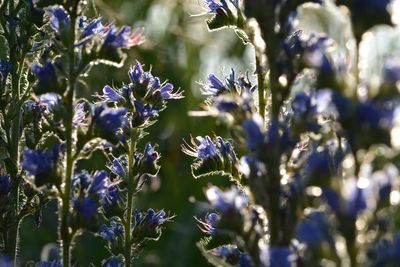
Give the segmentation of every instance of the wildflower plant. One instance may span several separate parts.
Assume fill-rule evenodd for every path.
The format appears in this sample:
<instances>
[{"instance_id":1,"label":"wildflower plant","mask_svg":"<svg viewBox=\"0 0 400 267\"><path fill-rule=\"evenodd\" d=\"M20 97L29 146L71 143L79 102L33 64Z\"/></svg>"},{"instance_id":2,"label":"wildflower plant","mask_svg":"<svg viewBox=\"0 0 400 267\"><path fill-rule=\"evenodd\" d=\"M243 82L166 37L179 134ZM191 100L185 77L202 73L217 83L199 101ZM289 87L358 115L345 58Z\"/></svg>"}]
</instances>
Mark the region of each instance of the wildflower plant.
<instances>
[{"instance_id":1,"label":"wildflower plant","mask_svg":"<svg viewBox=\"0 0 400 267\"><path fill-rule=\"evenodd\" d=\"M170 100L182 98L182 94L167 82L162 82L138 62L129 70L129 83L115 89L107 85L91 99L78 98L80 85L92 67L97 64L106 64L121 68L127 58L125 51L144 42L143 28L135 29L129 26L118 26L105 23L101 17L89 19L85 15L89 8L86 1L6 0L1 2L0 11L1 33L8 47L8 57L0 60L1 118L1 143L0 208L2 215L0 222L2 244L1 259L11 264L19 265L18 256L18 230L21 220L28 215L33 215L37 224L41 222L41 212L47 202L53 199L57 200L59 220L58 233L61 254L58 259L47 262L40 262L39 266L70 266L77 263L71 253L77 235L87 230L106 240L110 258L103 261L104 266L130 266L149 240L157 240L161 233L161 227L172 218L167 212L150 209L143 211L135 210L134 199L140 191L145 181L156 175L159 169L158 160L160 156L155 145L147 144L143 150L138 147L139 141L146 134L145 129L155 123L159 114ZM84 160L93 159L96 151L100 151L108 161L108 166L97 166L95 170L87 168Z\"/></svg>"},{"instance_id":2,"label":"wildflower plant","mask_svg":"<svg viewBox=\"0 0 400 267\"><path fill-rule=\"evenodd\" d=\"M399 201L398 174L399 136L398 125L400 65L396 43L400 35L394 24L394 1L334 1L204 0L209 30L216 30L226 27L235 30L243 42L254 47L255 78L247 74L239 75L233 70L225 79L211 73L201 89L205 99L204 110L200 113L213 116L230 131L227 139L216 135L192 138L182 145L183 152L195 158L192 168L193 175L197 178L209 175L228 176L232 182L232 187L227 189L211 186L205 189L209 209L197 218L199 228L208 236L198 244L205 257L216 266L317 266L321 265L344 266L396 266L399 258L399 242L398 205Z\"/></svg>"}]
</instances>

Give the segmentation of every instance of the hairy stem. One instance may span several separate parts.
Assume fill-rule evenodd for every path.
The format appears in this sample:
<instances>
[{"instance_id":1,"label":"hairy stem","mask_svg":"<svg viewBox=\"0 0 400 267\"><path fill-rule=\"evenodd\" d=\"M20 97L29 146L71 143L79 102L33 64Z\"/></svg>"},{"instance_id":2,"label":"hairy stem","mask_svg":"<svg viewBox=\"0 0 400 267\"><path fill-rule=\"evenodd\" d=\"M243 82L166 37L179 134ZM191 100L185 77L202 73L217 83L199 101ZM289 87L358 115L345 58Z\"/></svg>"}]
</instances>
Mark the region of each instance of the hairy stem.
<instances>
[{"instance_id":1,"label":"hairy stem","mask_svg":"<svg viewBox=\"0 0 400 267\"><path fill-rule=\"evenodd\" d=\"M69 227L70 200L71 190L71 182L74 164L73 153L73 132L72 125L74 109L73 111L74 94L76 83L75 60L74 42L75 38L75 22L77 15L77 5L75 5L70 12L71 27L68 51L69 59L69 82L68 86L69 86L66 97L66 106L67 114L65 119L66 145L66 168L64 180L64 190L61 201L60 222L60 235L62 251L62 258L63 266L66 267L70 266L71 262L71 252L72 234Z\"/></svg>"},{"instance_id":2,"label":"hairy stem","mask_svg":"<svg viewBox=\"0 0 400 267\"><path fill-rule=\"evenodd\" d=\"M136 134L132 134L130 142L128 158L128 184L127 201L127 205L125 225L125 255L124 253L125 261L125 266L127 267L131 266L132 251L131 247L132 243L131 238L131 233L133 206L133 198L135 190L134 186L135 182L134 158L134 155L136 148L137 137Z\"/></svg>"},{"instance_id":3,"label":"hairy stem","mask_svg":"<svg viewBox=\"0 0 400 267\"><path fill-rule=\"evenodd\" d=\"M17 169L19 165L19 150L20 128L21 120L20 99L19 68L21 71L23 62L18 62L18 50L16 26L14 23L9 23L9 34L7 39L8 43L11 66L11 78L12 100L10 109L12 121L11 124L11 130L9 142L9 151L12 168L12 170L7 170L10 174L12 183L12 187L10 197L10 202L12 206L10 215L11 221L10 227L7 234L5 242L5 253L14 259L16 266L18 263L18 234L20 221L17 219L19 210L19 188L21 179L18 174ZM13 0L8 0L8 6L9 16L13 19L16 15L16 13Z\"/></svg>"}]
</instances>

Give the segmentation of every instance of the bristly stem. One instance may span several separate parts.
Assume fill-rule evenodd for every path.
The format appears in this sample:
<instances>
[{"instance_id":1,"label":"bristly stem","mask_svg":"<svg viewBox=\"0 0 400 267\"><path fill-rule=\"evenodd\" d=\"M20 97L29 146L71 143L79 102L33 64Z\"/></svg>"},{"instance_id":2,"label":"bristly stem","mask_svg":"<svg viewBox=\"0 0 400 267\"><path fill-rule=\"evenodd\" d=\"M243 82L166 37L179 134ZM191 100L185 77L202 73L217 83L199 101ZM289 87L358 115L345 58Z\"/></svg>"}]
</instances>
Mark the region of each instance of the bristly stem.
<instances>
[{"instance_id":1,"label":"bristly stem","mask_svg":"<svg viewBox=\"0 0 400 267\"><path fill-rule=\"evenodd\" d=\"M136 130L133 130L130 140L128 159L128 181L127 204L126 214L125 227L125 255L124 253L125 261L125 266L130 267L131 265L132 251L131 247L132 243L131 238L132 223L133 203L134 189L135 181L134 158L134 154L136 150L137 136Z\"/></svg>"},{"instance_id":2,"label":"bristly stem","mask_svg":"<svg viewBox=\"0 0 400 267\"><path fill-rule=\"evenodd\" d=\"M259 113L263 120L263 123L265 123L265 111L266 107L265 88L265 79L264 66L262 65L260 55L257 55L257 51L256 54L255 58L256 64L257 81L258 85L258 97Z\"/></svg>"},{"instance_id":3,"label":"bristly stem","mask_svg":"<svg viewBox=\"0 0 400 267\"><path fill-rule=\"evenodd\" d=\"M279 72L276 65L279 47L280 47L280 40L275 28L276 24L275 1L262 0L245 2L245 6L247 15L256 19L259 25L261 31L261 35L267 44L266 49L266 54L269 70L268 81L271 98L271 120L278 122L280 110L283 100L283 87L279 81ZM287 234L282 231L282 226L279 218L280 198L280 175L279 168L281 156L281 151L277 142L272 149L273 153L272 160L267 162L268 174L265 178L265 189L268 194L268 203L264 203L268 217L268 225L270 236L270 245L275 246L288 245L285 236Z\"/></svg>"},{"instance_id":4,"label":"bristly stem","mask_svg":"<svg viewBox=\"0 0 400 267\"><path fill-rule=\"evenodd\" d=\"M71 185L74 164L73 153L73 130L72 125L74 108L73 107L75 86L76 84L75 59L74 43L75 39L75 29L76 25L75 21L77 17L77 6L79 1L76 1L70 12L70 19L71 25L69 42L68 53L69 60L68 89L65 103L67 112L65 120L66 144L66 168L64 180L64 190L61 201L60 220L60 234L62 250L62 258L63 266L66 267L70 266L71 260L71 251L72 233L70 233L69 222L70 205Z\"/></svg>"},{"instance_id":5,"label":"bristly stem","mask_svg":"<svg viewBox=\"0 0 400 267\"><path fill-rule=\"evenodd\" d=\"M20 129L21 112L20 109L20 90L18 68L22 69L23 62L18 62L18 50L16 26L13 22L9 22L9 34L7 39L8 43L11 66L11 78L12 96L11 109L12 120L9 144L9 148L11 164L15 169L11 170L8 170L11 176L12 185L10 201L12 208L9 217L12 221L5 240L5 251L10 257L14 258L15 265L18 265L18 242L19 220L17 220L19 209L19 194L20 178L17 169L19 165L19 151ZM9 15L11 20L16 17L16 12L13 0L9 0L8 3Z\"/></svg>"}]
</instances>

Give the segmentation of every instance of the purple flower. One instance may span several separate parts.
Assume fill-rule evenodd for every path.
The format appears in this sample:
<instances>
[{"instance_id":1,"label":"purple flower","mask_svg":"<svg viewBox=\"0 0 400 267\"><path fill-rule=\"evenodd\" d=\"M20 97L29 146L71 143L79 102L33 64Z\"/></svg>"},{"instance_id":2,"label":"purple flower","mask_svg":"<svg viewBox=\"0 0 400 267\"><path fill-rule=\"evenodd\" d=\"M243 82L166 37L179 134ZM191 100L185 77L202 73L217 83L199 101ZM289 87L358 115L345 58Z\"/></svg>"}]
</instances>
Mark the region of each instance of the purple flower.
<instances>
[{"instance_id":1,"label":"purple flower","mask_svg":"<svg viewBox=\"0 0 400 267\"><path fill-rule=\"evenodd\" d=\"M120 158L116 159L114 159L110 167L112 173L114 173L114 174L122 177L126 177L127 175L127 157L125 156L121 156Z\"/></svg>"},{"instance_id":2,"label":"purple flower","mask_svg":"<svg viewBox=\"0 0 400 267\"><path fill-rule=\"evenodd\" d=\"M209 74L208 78L208 82L207 84L203 86L202 91L203 94L207 96L213 96L213 97L217 96L222 93L226 91L229 91L223 83L217 76L213 74Z\"/></svg>"},{"instance_id":3,"label":"purple flower","mask_svg":"<svg viewBox=\"0 0 400 267\"><path fill-rule=\"evenodd\" d=\"M101 237L106 240L111 242L116 240L119 238L123 237L124 231L123 225L115 220L113 219L111 219L109 228L107 225L102 225L100 228L100 237Z\"/></svg>"},{"instance_id":4,"label":"purple flower","mask_svg":"<svg viewBox=\"0 0 400 267\"><path fill-rule=\"evenodd\" d=\"M143 124L149 119L154 118L158 116L158 110L154 108L149 104L143 104L140 102L135 100L134 103L135 111L133 115L132 122L132 126L135 127L139 126Z\"/></svg>"},{"instance_id":5,"label":"purple flower","mask_svg":"<svg viewBox=\"0 0 400 267\"><path fill-rule=\"evenodd\" d=\"M251 262L249 255L246 253L241 252L236 246L232 245L225 245L213 249L209 251L209 253L216 257L223 259L227 263L231 266L248 267L252 267L253 265Z\"/></svg>"},{"instance_id":6,"label":"purple flower","mask_svg":"<svg viewBox=\"0 0 400 267\"><path fill-rule=\"evenodd\" d=\"M245 196L243 192L236 188L231 188L230 190L224 191L215 186L210 186L206 191L206 196L211 205L213 209L217 210L225 214L237 213L248 205L248 200L246 196Z\"/></svg>"},{"instance_id":7,"label":"purple flower","mask_svg":"<svg viewBox=\"0 0 400 267\"><path fill-rule=\"evenodd\" d=\"M96 214L97 214L97 210L98 206L97 201L89 197L85 197L81 199L75 199L73 203L74 204L74 208L80 216L82 216L87 220L93 220Z\"/></svg>"},{"instance_id":8,"label":"purple flower","mask_svg":"<svg viewBox=\"0 0 400 267\"><path fill-rule=\"evenodd\" d=\"M103 266L106 267L122 267L124 266L124 262L121 259L113 257L104 262Z\"/></svg>"},{"instance_id":9,"label":"purple flower","mask_svg":"<svg viewBox=\"0 0 400 267\"><path fill-rule=\"evenodd\" d=\"M10 176L8 175L3 175L5 176L0 176L0 194L5 195L9 193L11 189L11 183Z\"/></svg>"},{"instance_id":10,"label":"purple flower","mask_svg":"<svg viewBox=\"0 0 400 267\"><path fill-rule=\"evenodd\" d=\"M50 14L50 26L60 35L64 33L64 31L68 30L68 27L70 27L70 20L69 16L63 7L59 6L54 6L47 9L47 10Z\"/></svg>"},{"instance_id":11,"label":"purple flower","mask_svg":"<svg viewBox=\"0 0 400 267\"><path fill-rule=\"evenodd\" d=\"M161 225L170 220L172 217L167 217L167 215L163 209L157 212L150 208L147 212L140 212L136 210L134 212L134 218L135 222L133 231L132 236L133 234L133 241L137 241L145 239L157 239L161 232Z\"/></svg>"},{"instance_id":12,"label":"purple flower","mask_svg":"<svg viewBox=\"0 0 400 267\"><path fill-rule=\"evenodd\" d=\"M218 10L221 9L226 11L229 10L228 6L226 2L226 0L203 0L204 2L207 6L209 10L209 13L218 13ZM231 0L231 2L236 2L239 0Z\"/></svg>"},{"instance_id":13,"label":"purple flower","mask_svg":"<svg viewBox=\"0 0 400 267\"><path fill-rule=\"evenodd\" d=\"M392 57L387 60L386 61L383 67L383 82L391 85L395 85L399 80L400 82L400 56L395 56L397 57Z\"/></svg>"},{"instance_id":14,"label":"purple flower","mask_svg":"<svg viewBox=\"0 0 400 267\"><path fill-rule=\"evenodd\" d=\"M202 159L213 157L217 156L218 153L215 145L209 136L201 137L199 136L195 138L200 142L200 143L198 147L197 148L197 158Z\"/></svg>"},{"instance_id":15,"label":"purple flower","mask_svg":"<svg viewBox=\"0 0 400 267\"><path fill-rule=\"evenodd\" d=\"M60 149L60 145L54 145L51 150L37 150L25 149L23 153L24 155L24 159L22 163L22 168L27 171L30 176L35 176L35 182L36 186L41 186L45 184L48 180L52 176L57 166L59 157Z\"/></svg>"},{"instance_id":16,"label":"purple flower","mask_svg":"<svg viewBox=\"0 0 400 267\"><path fill-rule=\"evenodd\" d=\"M103 207L107 213L108 210L109 211L115 207L118 207L119 203L121 199L119 190L118 186L114 184L115 185L108 186L102 200Z\"/></svg>"},{"instance_id":17,"label":"purple flower","mask_svg":"<svg viewBox=\"0 0 400 267\"><path fill-rule=\"evenodd\" d=\"M106 29L106 27L104 27L101 21L102 21L102 17L97 17L99 18L94 19L86 25L83 27L83 31L81 34L81 38L84 38L89 36L98 34L103 33Z\"/></svg>"},{"instance_id":18,"label":"purple flower","mask_svg":"<svg viewBox=\"0 0 400 267\"><path fill-rule=\"evenodd\" d=\"M131 81L134 85L137 84L141 83L144 72L140 63L138 61L128 72Z\"/></svg>"},{"instance_id":19,"label":"purple flower","mask_svg":"<svg viewBox=\"0 0 400 267\"><path fill-rule=\"evenodd\" d=\"M270 267L292 267L292 259L291 259L293 254L288 247L272 247L266 246L262 248L260 256L261 264L261 266Z\"/></svg>"},{"instance_id":20,"label":"purple flower","mask_svg":"<svg viewBox=\"0 0 400 267\"><path fill-rule=\"evenodd\" d=\"M321 211L312 211L306 215L306 217L299 222L296 228L296 238L301 242L306 244L307 246L312 247L322 246L324 243L328 243L330 245L334 247L334 240L331 234L331 226L329 220L329 216L325 213Z\"/></svg>"},{"instance_id":21,"label":"purple flower","mask_svg":"<svg viewBox=\"0 0 400 267\"><path fill-rule=\"evenodd\" d=\"M92 180L89 189L89 193L92 194L96 195L103 196L109 186L110 183L108 175L106 171L96 171L92 178Z\"/></svg>"},{"instance_id":22,"label":"purple flower","mask_svg":"<svg viewBox=\"0 0 400 267\"><path fill-rule=\"evenodd\" d=\"M170 83L166 83L166 84L162 86L160 90L161 96L163 100L178 99L179 99L183 98L182 93L178 91L174 92L173 93L174 86Z\"/></svg>"},{"instance_id":23,"label":"purple flower","mask_svg":"<svg viewBox=\"0 0 400 267\"><path fill-rule=\"evenodd\" d=\"M46 109L50 111L54 111L55 108L61 104L61 99L58 94L54 93L48 93L40 95L39 100L39 104L45 107L46 107Z\"/></svg>"},{"instance_id":24,"label":"purple flower","mask_svg":"<svg viewBox=\"0 0 400 267\"><path fill-rule=\"evenodd\" d=\"M249 150L253 151L260 147L260 145L261 145L265 142L266 136L263 131L261 118L258 117L254 117L254 118L244 121L242 124L247 136L246 141Z\"/></svg>"},{"instance_id":25,"label":"purple flower","mask_svg":"<svg viewBox=\"0 0 400 267\"><path fill-rule=\"evenodd\" d=\"M81 125L82 125L85 123L87 115L87 113L85 110L85 104L84 102L80 102L75 106L75 110L73 120L73 124L75 127Z\"/></svg>"},{"instance_id":26,"label":"purple flower","mask_svg":"<svg viewBox=\"0 0 400 267\"><path fill-rule=\"evenodd\" d=\"M32 64L31 70L33 72L37 79L37 81L33 89L36 94L39 95L46 93L51 92L57 91L58 87L58 83L56 71L54 64L52 62L48 61L43 65L36 63Z\"/></svg>"},{"instance_id":27,"label":"purple flower","mask_svg":"<svg viewBox=\"0 0 400 267\"><path fill-rule=\"evenodd\" d=\"M107 133L111 133L114 134L123 126L124 118L125 115L127 111L125 108L109 108L105 106L97 106L95 109L95 113L94 118L93 118L97 126L103 131Z\"/></svg>"},{"instance_id":28,"label":"purple flower","mask_svg":"<svg viewBox=\"0 0 400 267\"><path fill-rule=\"evenodd\" d=\"M59 260L54 260L52 261L42 261L39 263L39 267L62 267L61 261Z\"/></svg>"},{"instance_id":29,"label":"purple flower","mask_svg":"<svg viewBox=\"0 0 400 267\"><path fill-rule=\"evenodd\" d=\"M211 235L215 235L217 232L217 224L220 219L220 215L219 215L215 213L210 213L208 214L207 214L204 220L205 221L200 220L196 218L196 219L199 224L198 226L201 231L207 234Z\"/></svg>"},{"instance_id":30,"label":"purple flower","mask_svg":"<svg viewBox=\"0 0 400 267\"><path fill-rule=\"evenodd\" d=\"M145 29L141 28L134 30L133 31L131 27L125 26L118 30L115 26L111 26L104 39L103 44L104 46L114 48L112 49L125 48L130 48L134 46L139 45L143 42L143 34L144 30Z\"/></svg>"},{"instance_id":31,"label":"purple flower","mask_svg":"<svg viewBox=\"0 0 400 267\"><path fill-rule=\"evenodd\" d=\"M99 96L100 99L106 102L115 102L117 103L123 100L124 99L116 90L112 88L108 85L106 85L103 89L103 95Z\"/></svg>"}]
</instances>

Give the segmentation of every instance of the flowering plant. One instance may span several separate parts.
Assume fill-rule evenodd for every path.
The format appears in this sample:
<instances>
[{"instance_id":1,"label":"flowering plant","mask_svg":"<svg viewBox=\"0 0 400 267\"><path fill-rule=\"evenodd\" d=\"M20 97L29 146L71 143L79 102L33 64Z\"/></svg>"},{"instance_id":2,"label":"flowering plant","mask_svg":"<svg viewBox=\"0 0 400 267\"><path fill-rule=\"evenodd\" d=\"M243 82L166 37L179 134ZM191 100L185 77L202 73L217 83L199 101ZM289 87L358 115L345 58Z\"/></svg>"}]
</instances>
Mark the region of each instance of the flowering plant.
<instances>
[{"instance_id":1,"label":"flowering plant","mask_svg":"<svg viewBox=\"0 0 400 267\"><path fill-rule=\"evenodd\" d=\"M226 176L232 181L232 187L225 190L213 185L204 190L209 204L202 217L197 218L199 229L209 236L198 243L208 261L216 266L395 266L399 258L399 224L398 151L399 69L399 50L393 44L399 36L398 28L393 27L391 1L332 1L204 0L209 17L207 23L210 31L226 27L234 29L245 44L252 44L255 56L255 80L247 74L238 76L233 69L225 79L211 73L201 89L206 98L203 112L191 113L213 116L230 131L226 139L216 135L192 138L182 146L183 152L196 158L192 166L193 176L197 178L209 175Z\"/></svg>"},{"instance_id":2,"label":"flowering plant","mask_svg":"<svg viewBox=\"0 0 400 267\"><path fill-rule=\"evenodd\" d=\"M160 156L153 145L147 144L143 150L138 148L139 140L146 134L145 129L155 123L160 112L165 109L169 100L182 98L182 94L169 83L162 82L138 62L129 70L130 83L114 88L108 85L92 99L80 98L79 91L86 75L93 66L100 63L120 67L124 65L127 50L144 42L143 28L135 29L128 26L119 27L104 23L101 17L90 19L83 15L90 9L85 1L5 0L0 5L2 33L8 45L8 58L0 60L1 118L1 163L0 192L2 216L0 220L1 235L3 242L1 265L11 260L18 266L18 232L20 223L25 216L33 215L38 226L41 220L41 211L49 201L56 200L58 204L60 256L49 262L42 262L39 266L70 266L76 263L71 251L75 243L75 237L85 231L91 231L107 241L110 258L104 260L104 266L130 266L149 240L158 240L162 225L173 217L162 210L138 211L134 206L134 199L141 190L145 181L156 175L159 169L158 160ZM85 161L99 155L95 152L100 152L108 162L107 166L90 167Z\"/></svg>"}]
</instances>

